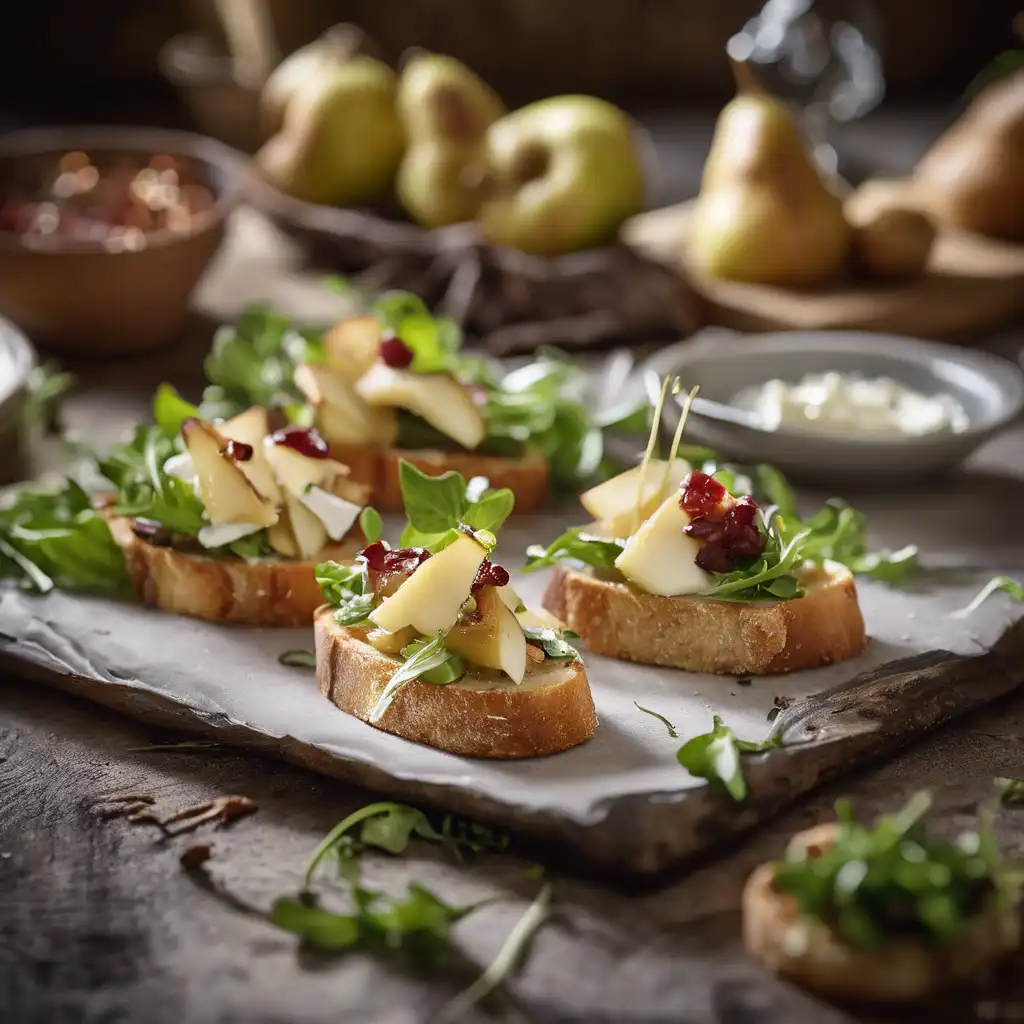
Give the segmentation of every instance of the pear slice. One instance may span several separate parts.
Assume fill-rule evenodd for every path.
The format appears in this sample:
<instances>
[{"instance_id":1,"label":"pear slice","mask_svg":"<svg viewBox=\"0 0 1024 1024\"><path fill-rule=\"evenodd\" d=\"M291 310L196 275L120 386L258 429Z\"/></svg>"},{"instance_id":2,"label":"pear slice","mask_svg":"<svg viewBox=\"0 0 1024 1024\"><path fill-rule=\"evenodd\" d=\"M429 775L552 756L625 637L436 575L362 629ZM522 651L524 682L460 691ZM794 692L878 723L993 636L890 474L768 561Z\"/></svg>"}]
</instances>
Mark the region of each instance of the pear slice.
<instances>
[{"instance_id":1,"label":"pear slice","mask_svg":"<svg viewBox=\"0 0 1024 1024\"><path fill-rule=\"evenodd\" d=\"M311 487L329 487L334 478L340 474L344 475L348 470L331 458L312 458L286 445L275 443L272 436L266 438L263 444L264 454L269 466L283 489L299 498Z\"/></svg>"},{"instance_id":2,"label":"pear slice","mask_svg":"<svg viewBox=\"0 0 1024 1024\"><path fill-rule=\"evenodd\" d=\"M295 385L315 408L317 427L329 443L341 444L390 446L397 436L397 426L393 409L373 408L359 396L350 380L324 366L307 364L297 368L294 375Z\"/></svg>"},{"instance_id":3,"label":"pear slice","mask_svg":"<svg viewBox=\"0 0 1024 1024\"><path fill-rule=\"evenodd\" d=\"M468 391L448 373L418 374L390 367L378 361L356 384L356 391L367 404L374 406L402 408L422 418L437 430L471 451L485 439L485 425L480 412Z\"/></svg>"},{"instance_id":4,"label":"pear slice","mask_svg":"<svg viewBox=\"0 0 1024 1024\"><path fill-rule=\"evenodd\" d=\"M470 595L472 584L486 555L484 548L471 536L463 533L450 545L421 564L393 595L385 599L368 617L379 627L392 633L406 626L414 626L421 634L432 635L446 633L455 625L462 607Z\"/></svg>"},{"instance_id":5,"label":"pear slice","mask_svg":"<svg viewBox=\"0 0 1024 1024\"><path fill-rule=\"evenodd\" d=\"M565 624L544 609L537 611L527 608L519 595L510 584L495 589L502 602L513 612L521 627L525 628L530 627L548 628L558 631L565 629Z\"/></svg>"},{"instance_id":6,"label":"pear slice","mask_svg":"<svg viewBox=\"0 0 1024 1024\"><path fill-rule=\"evenodd\" d=\"M626 578L647 593L662 596L675 596L700 593L710 587L713 579L694 562L701 548L700 542L683 533L683 528L689 524L691 518L680 506L677 496L673 494L665 500L655 512L630 539L614 564Z\"/></svg>"},{"instance_id":7,"label":"pear slice","mask_svg":"<svg viewBox=\"0 0 1024 1024\"><path fill-rule=\"evenodd\" d=\"M291 525L288 508L285 504L281 509L279 521L268 529L267 538L270 547L277 553L287 558L299 558L299 551Z\"/></svg>"},{"instance_id":8,"label":"pear slice","mask_svg":"<svg viewBox=\"0 0 1024 1024\"><path fill-rule=\"evenodd\" d=\"M281 492L264 452L263 439L268 435L268 419L266 410L260 406L253 406L237 416L218 425L218 431L226 438L249 445L253 451L251 459L238 463L239 467L260 494L276 504L281 502Z\"/></svg>"},{"instance_id":9,"label":"pear slice","mask_svg":"<svg viewBox=\"0 0 1024 1024\"><path fill-rule=\"evenodd\" d=\"M296 497L285 490L284 501L292 534L294 538L299 558L312 559L324 548L328 540L328 531L319 518L301 503L301 501Z\"/></svg>"},{"instance_id":10,"label":"pear slice","mask_svg":"<svg viewBox=\"0 0 1024 1024\"><path fill-rule=\"evenodd\" d=\"M459 621L445 636L445 646L475 666L503 671L514 683L521 683L526 669L526 639L522 627L495 587L486 585L476 593L476 609L473 615Z\"/></svg>"},{"instance_id":11,"label":"pear slice","mask_svg":"<svg viewBox=\"0 0 1024 1024\"><path fill-rule=\"evenodd\" d=\"M581 494L580 500L585 509L597 520L607 523L620 517L634 517L640 497L640 522L649 517L666 497L677 489L680 482L691 472L692 466L685 460L676 458L670 468L665 460L651 459L643 476L643 493L639 494L642 466L636 466L596 486ZM635 530L634 526L618 536L628 536Z\"/></svg>"},{"instance_id":12,"label":"pear slice","mask_svg":"<svg viewBox=\"0 0 1024 1024\"><path fill-rule=\"evenodd\" d=\"M379 321L373 316L368 314L343 320L323 337L323 341L327 366L330 370L353 382L357 381L378 359L383 329Z\"/></svg>"},{"instance_id":13,"label":"pear slice","mask_svg":"<svg viewBox=\"0 0 1024 1024\"><path fill-rule=\"evenodd\" d=\"M228 441L211 424L193 417L182 425L182 437L192 460L198 483L199 493L209 519L214 525L248 523L261 528L273 525L278 520L278 512L273 504L260 495L235 461L223 452Z\"/></svg>"}]
</instances>

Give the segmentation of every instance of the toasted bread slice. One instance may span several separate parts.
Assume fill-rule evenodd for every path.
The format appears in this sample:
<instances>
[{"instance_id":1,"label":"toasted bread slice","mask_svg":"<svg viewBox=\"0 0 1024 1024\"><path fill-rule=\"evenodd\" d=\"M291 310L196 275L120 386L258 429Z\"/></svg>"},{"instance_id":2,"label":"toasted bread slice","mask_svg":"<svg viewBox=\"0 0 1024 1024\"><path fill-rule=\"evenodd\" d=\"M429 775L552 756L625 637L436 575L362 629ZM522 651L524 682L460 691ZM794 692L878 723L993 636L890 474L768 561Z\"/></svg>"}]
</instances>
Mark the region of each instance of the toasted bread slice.
<instances>
[{"instance_id":1,"label":"toasted bread slice","mask_svg":"<svg viewBox=\"0 0 1024 1024\"><path fill-rule=\"evenodd\" d=\"M216 559L149 543L133 534L131 519L115 517L110 519L111 533L124 552L127 568L139 599L166 611L212 621L274 627L308 626L324 598L314 576L315 562L272 559L249 562L242 559ZM363 545L362 533L355 527L341 542L326 546L319 560L350 561Z\"/></svg>"},{"instance_id":2,"label":"toasted bread slice","mask_svg":"<svg viewBox=\"0 0 1024 1024\"><path fill-rule=\"evenodd\" d=\"M566 750L592 737L598 722L585 670L580 661L546 660L538 664L531 662L523 683L516 685L500 672L477 670L455 683L442 686L413 681L401 688L375 727L395 735L466 757L510 759L540 756ZM403 662L383 654L360 638L359 631L337 625L331 607L324 607L316 614L315 627L318 684L320 691L341 709L367 723L382 690Z\"/></svg>"},{"instance_id":3,"label":"toasted bread slice","mask_svg":"<svg viewBox=\"0 0 1024 1024\"><path fill-rule=\"evenodd\" d=\"M823 568L804 571L805 597L787 601L748 603L729 602L697 597L660 597L643 592L618 579L605 578L590 570L556 568L544 595L544 607L582 637L589 651L610 657L701 672L735 675L762 675L811 668L852 657L864 650L867 640L852 574L844 566L829 562Z\"/></svg>"},{"instance_id":4,"label":"toasted bread slice","mask_svg":"<svg viewBox=\"0 0 1024 1024\"><path fill-rule=\"evenodd\" d=\"M515 514L535 512L547 501L549 470L547 462L539 453L531 451L518 458L511 458L479 454L471 451L372 449L341 445L331 445L331 456L351 467L350 479L371 485L371 503L381 512L402 512L404 508L399 481L399 462L404 459L429 475L439 475L450 470L458 471L468 480L476 476L487 477L491 488L510 488L516 495Z\"/></svg>"},{"instance_id":5,"label":"toasted bread slice","mask_svg":"<svg viewBox=\"0 0 1024 1024\"><path fill-rule=\"evenodd\" d=\"M873 1003L907 1003L925 1001L947 987L972 982L1020 944L1020 926L1017 909L991 906L976 915L967 928L953 943L941 948L904 938L895 940L881 949L869 951L852 947L825 924L809 921L802 915L797 900L774 886L774 865L766 862L755 869L745 885L742 901L744 943L749 953L774 972L824 997L843 1001ZM829 822L794 836L794 842L805 844L809 857L824 851L835 841L838 825Z\"/></svg>"}]
</instances>

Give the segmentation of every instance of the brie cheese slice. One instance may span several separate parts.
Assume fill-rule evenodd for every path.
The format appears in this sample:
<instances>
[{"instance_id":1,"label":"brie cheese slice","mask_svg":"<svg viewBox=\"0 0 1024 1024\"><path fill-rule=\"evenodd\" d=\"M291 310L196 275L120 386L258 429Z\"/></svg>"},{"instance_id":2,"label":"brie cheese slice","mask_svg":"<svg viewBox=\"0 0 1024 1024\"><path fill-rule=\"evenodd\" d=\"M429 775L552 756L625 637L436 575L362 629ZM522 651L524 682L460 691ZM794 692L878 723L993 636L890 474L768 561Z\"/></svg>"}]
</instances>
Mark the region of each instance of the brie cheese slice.
<instances>
[{"instance_id":1,"label":"brie cheese slice","mask_svg":"<svg viewBox=\"0 0 1024 1024\"><path fill-rule=\"evenodd\" d=\"M208 548L217 548L231 543L264 529L264 525L247 523L232 523L205 526L201 528L197 536L201 546Z\"/></svg>"},{"instance_id":2,"label":"brie cheese slice","mask_svg":"<svg viewBox=\"0 0 1024 1024\"><path fill-rule=\"evenodd\" d=\"M339 541L347 534L361 513L362 507L347 501L319 487L311 486L299 497L299 501L321 521L332 541Z\"/></svg>"}]
</instances>

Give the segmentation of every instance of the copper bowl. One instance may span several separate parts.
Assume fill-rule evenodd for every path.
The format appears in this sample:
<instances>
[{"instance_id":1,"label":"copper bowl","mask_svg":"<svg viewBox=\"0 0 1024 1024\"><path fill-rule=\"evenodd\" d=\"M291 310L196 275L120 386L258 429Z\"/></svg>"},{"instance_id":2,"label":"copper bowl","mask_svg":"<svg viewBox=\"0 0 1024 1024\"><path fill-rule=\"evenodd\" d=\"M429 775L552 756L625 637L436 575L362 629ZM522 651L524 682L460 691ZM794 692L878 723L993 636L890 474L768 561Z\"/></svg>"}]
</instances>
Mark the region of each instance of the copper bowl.
<instances>
[{"instance_id":1,"label":"copper bowl","mask_svg":"<svg viewBox=\"0 0 1024 1024\"><path fill-rule=\"evenodd\" d=\"M213 196L211 205L193 216L186 230L158 229L144 233L140 247L112 249L106 241L0 231L0 310L43 347L71 355L98 356L144 352L166 344L180 334L188 312L190 295L222 241L226 217L243 192L247 161L240 153L204 136L152 128L84 127L21 130L0 139L0 200L18 185L50 179L65 153L82 151L96 162L143 166L154 156L165 155L187 170L190 183L203 186Z\"/></svg>"}]
</instances>

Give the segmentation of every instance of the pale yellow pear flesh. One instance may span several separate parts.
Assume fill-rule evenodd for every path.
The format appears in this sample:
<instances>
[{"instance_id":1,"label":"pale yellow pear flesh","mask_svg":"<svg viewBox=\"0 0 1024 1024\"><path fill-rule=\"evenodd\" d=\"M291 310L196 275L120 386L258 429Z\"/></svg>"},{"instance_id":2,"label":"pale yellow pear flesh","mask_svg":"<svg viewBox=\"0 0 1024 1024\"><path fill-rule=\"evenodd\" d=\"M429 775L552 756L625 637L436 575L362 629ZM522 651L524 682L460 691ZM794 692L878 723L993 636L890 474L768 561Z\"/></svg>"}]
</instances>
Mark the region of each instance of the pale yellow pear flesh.
<instances>
[{"instance_id":1,"label":"pale yellow pear flesh","mask_svg":"<svg viewBox=\"0 0 1024 1024\"><path fill-rule=\"evenodd\" d=\"M234 460L224 452L228 441L212 425L197 419L189 419L182 426L182 436L194 468L201 499L210 522L215 525L250 524L260 527L269 527L279 519L276 507L259 494Z\"/></svg>"},{"instance_id":2,"label":"pale yellow pear flesh","mask_svg":"<svg viewBox=\"0 0 1024 1024\"><path fill-rule=\"evenodd\" d=\"M473 219L479 210L480 196L472 185L483 164L483 140L486 129L505 112L505 106L495 92L466 66L452 57L427 53L413 57L403 69L399 80L397 106L410 142L398 174L396 189L400 203L415 221L425 227L438 228Z\"/></svg>"},{"instance_id":3,"label":"pale yellow pear flesh","mask_svg":"<svg viewBox=\"0 0 1024 1024\"><path fill-rule=\"evenodd\" d=\"M328 533L320 519L304 506L294 494L286 490L284 494L284 502L287 509L289 525L295 541L299 559L311 559L323 549L328 540Z\"/></svg>"},{"instance_id":4,"label":"pale yellow pear flesh","mask_svg":"<svg viewBox=\"0 0 1024 1024\"><path fill-rule=\"evenodd\" d=\"M328 458L322 459L309 457L290 447L274 443L273 438L267 438L263 445L265 456L280 485L295 497L301 497L309 487L329 487L335 477L345 472L344 468L334 460Z\"/></svg>"},{"instance_id":5,"label":"pale yellow pear flesh","mask_svg":"<svg viewBox=\"0 0 1024 1024\"><path fill-rule=\"evenodd\" d=\"M369 57L357 57L330 73L309 81L288 101L282 128L253 157L265 178L288 195L312 203L336 206L349 206L372 203L386 198L392 187L405 146L405 134L395 108L396 79L389 67Z\"/></svg>"},{"instance_id":6,"label":"pale yellow pear flesh","mask_svg":"<svg viewBox=\"0 0 1024 1024\"><path fill-rule=\"evenodd\" d=\"M918 165L913 182L913 191L924 206L942 222L971 232L1009 241L1024 241L1024 70L1019 70L993 83L976 98L961 118L935 144Z\"/></svg>"},{"instance_id":7,"label":"pale yellow pear flesh","mask_svg":"<svg viewBox=\"0 0 1024 1024\"><path fill-rule=\"evenodd\" d=\"M486 551L475 539L467 535L460 535L452 544L427 559L401 585L394 594L384 600L368 617L377 626L392 633L409 625L427 636L447 633L455 624L462 608L469 597L473 582L486 556Z\"/></svg>"},{"instance_id":8,"label":"pale yellow pear flesh","mask_svg":"<svg viewBox=\"0 0 1024 1024\"><path fill-rule=\"evenodd\" d=\"M544 609L534 610L526 607L521 598L510 584L495 589L502 602L514 613L517 620L523 628L548 628L558 631L564 630L565 626L563 622Z\"/></svg>"},{"instance_id":9,"label":"pale yellow pear flesh","mask_svg":"<svg viewBox=\"0 0 1024 1024\"><path fill-rule=\"evenodd\" d=\"M480 589L475 596L476 608L473 614L462 618L445 636L445 647L475 666L502 671L515 683L521 683L525 674L527 655L523 627L491 585Z\"/></svg>"},{"instance_id":10,"label":"pale yellow pear flesh","mask_svg":"<svg viewBox=\"0 0 1024 1024\"><path fill-rule=\"evenodd\" d=\"M850 230L844 218L842 200L828 185L814 163L789 109L780 101L760 92L740 95L724 108L718 119L690 229L688 252L691 263L710 276L731 280L788 287L817 287L840 276L850 248Z\"/></svg>"},{"instance_id":11,"label":"pale yellow pear flesh","mask_svg":"<svg viewBox=\"0 0 1024 1024\"><path fill-rule=\"evenodd\" d=\"M241 470L260 494L277 505L282 501L280 489L264 452L264 439L268 433L268 419L266 410L259 406L253 406L240 414L218 425L217 429L223 437L246 444L252 448L252 457L237 464Z\"/></svg>"},{"instance_id":12,"label":"pale yellow pear flesh","mask_svg":"<svg viewBox=\"0 0 1024 1024\"><path fill-rule=\"evenodd\" d=\"M357 380L378 360L383 330L381 324L374 316L367 314L345 319L325 334L323 341L326 365L332 371L352 382Z\"/></svg>"},{"instance_id":13,"label":"pale yellow pear flesh","mask_svg":"<svg viewBox=\"0 0 1024 1024\"><path fill-rule=\"evenodd\" d=\"M666 460L652 458L646 468L637 465L579 495L582 505L602 526L602 531L611 537L628 537L649 517L668 495L675 492L681 482L691 471L692 467L687 460L676 458L670 467Z\"/></svg>"},{"instance_id":14,"label":"pale yellow pear flesh","mask_svg":"<svg viewBox=\"0 0 1024 1024\"><path fill-rule=\"evenodd\" d=\"M688 514L682 509L676 496L672 494L629 540L614 564L628 580L647 593L668 597L702 593L711 586L711 577L696 564L695 560L701 549L700 543L682 532L691 520Z\"/></svg>"},{"instance_id":15,"label":"pale yellow pear flesh","mask_svg":"<svg viewBox=\"0 0 1024 1024\"><path fill-rule=\"evenodd\" d=\"M487 132L487 188L478 219L489 242L543 255L555 255L588 248L613 240L622 222L642 209L645 189L644 173L630 121L620 109L596 97L572 95L556 97L528 105L496 121Z\"/></svg>"},{"instance_id":16,"label":"pale yellow pear flesh","mask_svg":"<svg viewBox=\"0 0 1024 1024\"><path fill-rule=\"evenodd\" d=\"M389 446L397 436L397 425L393 408L369 405L359 394L354 383L343 374L334 372L326 366L307 364L297 368L294 377L295 384L314 408L317 428L329 443L340 444Z\"/></svg>"},{"instance_id":17,"label":"pale yellow pear flesh","mask_svg":"<svg viewBox=\"0 0 1024 1024\"><path fill-rule=\"evenodd\" d=\"M473 450L484 440L486 429L481 413L466 388L447 373L420 374L387 366L379 361L354 385L360 398L370 406L401 408L418 416L466 449Z\"/></svg>"}]
</instances>

